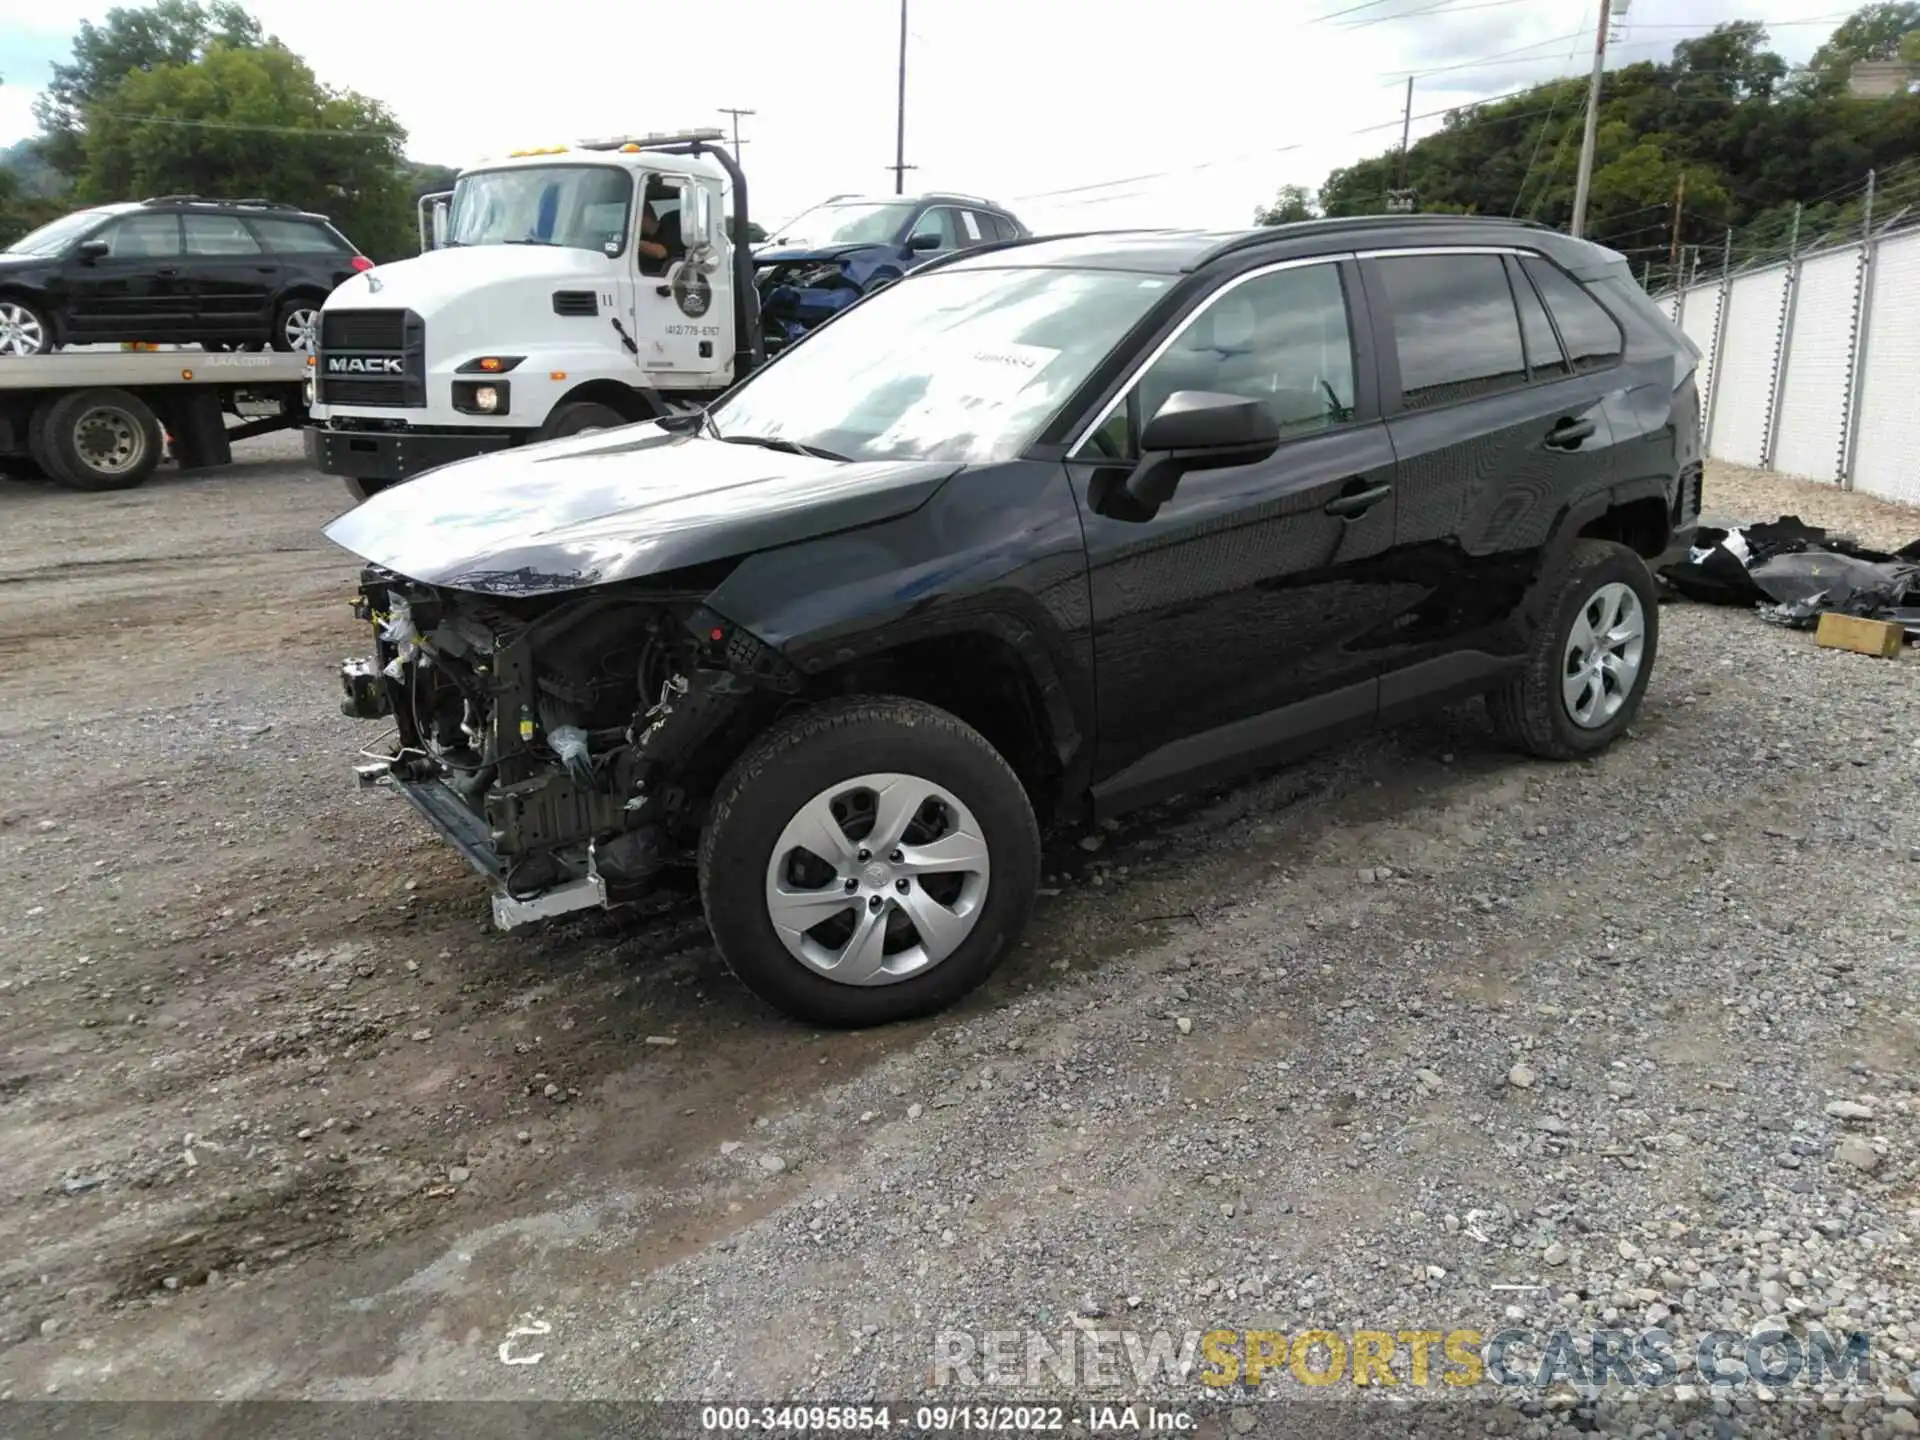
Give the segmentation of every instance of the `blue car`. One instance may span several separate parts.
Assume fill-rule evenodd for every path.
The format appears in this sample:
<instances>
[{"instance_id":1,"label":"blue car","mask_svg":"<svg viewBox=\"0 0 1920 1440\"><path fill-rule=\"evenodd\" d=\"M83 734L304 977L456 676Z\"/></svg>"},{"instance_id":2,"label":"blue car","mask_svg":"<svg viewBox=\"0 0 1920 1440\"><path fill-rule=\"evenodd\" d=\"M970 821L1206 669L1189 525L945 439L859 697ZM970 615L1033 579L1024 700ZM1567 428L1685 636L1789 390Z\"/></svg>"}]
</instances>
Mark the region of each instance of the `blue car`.
<instances>
[{"instance_id":1,"label":"blue car","mask_svg":"<svg viewBox=\"0 0 1920 1440\"><path fill-rule=\"evenodd\" d=\"M981 198L954 193L934 193L914 197L896 196L876 198L840 195L814 207L774 231L753 255L766 348L770 356L866 294L897 279L929 259L982 245L1028 237L1032 233L1006 208Z\"/></svg>"}]
</instances>

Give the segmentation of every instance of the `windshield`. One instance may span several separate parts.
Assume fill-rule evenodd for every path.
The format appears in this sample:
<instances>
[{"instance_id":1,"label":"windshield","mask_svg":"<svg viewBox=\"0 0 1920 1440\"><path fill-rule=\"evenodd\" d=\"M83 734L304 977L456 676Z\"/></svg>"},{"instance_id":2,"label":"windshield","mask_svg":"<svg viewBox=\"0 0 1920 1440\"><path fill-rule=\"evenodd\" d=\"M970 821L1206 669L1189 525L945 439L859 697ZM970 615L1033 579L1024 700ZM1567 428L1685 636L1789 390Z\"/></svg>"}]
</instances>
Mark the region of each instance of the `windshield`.
<instances>
[{"instance_id":1,"label":"windshield","mask_svg":"<svg viewBox=\"0 0 1920 1440\"><path fill-rule=\"evenodd\" d=\"M915 210L913 202L826 203L809 210L779 229L770 239L770 244L779 247L815 248L838 244L882 244L892 241Z\"/></svg>"},{"instance_id":2,"label":"windshield","mask_svg":"<svg viewBox=\"0 0 1920 1440\"><path fill-rule=\"evenodd\" d=\"M525 243L591 249L613 256L623 252L628 238L628 219L634 184L632 173L621 167L605 165L558 165L471 172L456 181L448 224L448 242L461 246Z\"/></svg>"},{"instance_id":3,"label":"windshield","mask_svg":"<svg viewBox=\"0 0 1920 1440\"><path fill-rule=\"evenodd\" d=\"M107 217L99 210L87 210L66 216L35 229L8 246L5 254L52 255L63 253L86 233Z\"/></svg>"},{"instance_id":4,"label":"windshield","mask_svg":"<svg viewBox=\"0 0 1920 1440\"><path fill-rule=\"evenodd\" d=\"M1168 289L1172 278L1123 272L1032 269L945 270L897 283L822 327L716 405L710 413L722 437L779 438L858 460L920 459L983 462L1015 458L1124 335Z\"/></svg>"}]
</instances>

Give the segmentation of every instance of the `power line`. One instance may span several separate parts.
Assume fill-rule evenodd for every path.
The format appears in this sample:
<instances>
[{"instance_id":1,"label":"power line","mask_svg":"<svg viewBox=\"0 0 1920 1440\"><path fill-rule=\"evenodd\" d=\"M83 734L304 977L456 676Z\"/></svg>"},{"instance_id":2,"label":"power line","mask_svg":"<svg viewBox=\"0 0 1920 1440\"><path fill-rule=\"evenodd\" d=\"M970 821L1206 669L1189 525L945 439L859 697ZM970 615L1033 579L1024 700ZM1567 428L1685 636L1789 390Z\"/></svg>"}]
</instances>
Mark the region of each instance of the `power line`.
<instances>
[{"instance_id":1,"label":"power line","mask_svg":"<svg viewBox=\"0 0 1920 1440\"><path fill-rule=\"evenodd\" d=\"M1353 5L1346 8L1311 18L1307 23L1311 24L1320 23L1362 10L1372 8L1383 3L1387 3L1387 0L1362 0L1362 3Z\"/></svg>"},{"instance_id":2,"label":"power line","mask_svg":"<svg viewBox=\"0 0 1920 1440\"><path fill-rule=\"evenodd\" d=\"M1536 0L1485 0L1481 3L1459 5L1453 0L1438 0L1423 8L1392 15L1370 17L1337 27L1342 30L1355 30L1378 24L1436 14L1443 16L1522 3L1536 3Z\"/></svg>"},{"instance_id":3,"label":"power line","mask_svg":"<svg viewBox=\"0 0 1920 1440\"><path fill-rule=\"evenodd\" d=\"M371 129L351 130L311 127L281 126L157 115L135 115L122 112L96 111L92 113L133 123L209 129L234 132L381 140L391 142L395 138L391 132Z\"/></svg>"},{"instance_id":4,"label":"power line","mask_svg":"<svg viewBox=\"0 0 1920 1440\"><path fill-rule=\"evenodd\" d=\"M1547 58L1543 56L1524 56L1522 52L1581 38L1584 31L1534 42L1507 50L1441 67L1386 72L1396 84L1408 74L1418 78L1463 69L1468 69L1514 57L1521 61L1535 61Z\"/></svg>"}]
</instances>

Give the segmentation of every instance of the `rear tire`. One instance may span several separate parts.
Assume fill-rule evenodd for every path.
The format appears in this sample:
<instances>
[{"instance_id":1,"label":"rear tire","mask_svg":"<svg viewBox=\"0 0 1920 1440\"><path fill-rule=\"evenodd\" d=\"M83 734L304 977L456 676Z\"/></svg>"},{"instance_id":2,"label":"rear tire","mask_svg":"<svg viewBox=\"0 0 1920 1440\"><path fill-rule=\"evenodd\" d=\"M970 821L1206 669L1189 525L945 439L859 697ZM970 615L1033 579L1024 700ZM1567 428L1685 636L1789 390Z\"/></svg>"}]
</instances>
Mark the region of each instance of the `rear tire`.
<instances>
[{"instance_id":1,"label":"rear tire","mask_svg":"<svg viewBox=\"0 0 1920 1440\"><path fill-rule=\"evenodd\" d=\"M1041 844L1030 802L1015 772L979 733L947 712L905 697L861 697L822 704L772 728L736 762L716 791L698 855L700 886L708 923L728 968L756 995L787 1014L821 1027L848 1028L890 1023L944 1009L985 981L1028 921L1038 884ZM859 965L858 934L867 921L876 932L862 981L829 978L823 967ZM823 815L839 827L843 795L857 797L838 836L806 845L808 817ZM889 785L898 819L898 847L879 854L862 843L887 846ZM776 927L776 907L794 925ZM819 855L845 841L838 858Z\"/></svg>"},{"instance_id":2,"label":"rear tire","mask_svg":"<svg viewBox=\"0 0 1920 1440\"><path fill-rule=\"evenodd\" d=\"M1516 747L1542 759L1579 760L1603 751L1634 721L1653 670L1658 650L1658 605L1652 577L1639 553L1615 542L1584 538L1573 543L1556 592L1535 635L1522 676L1486 698L1496 732Z\"/></svg>"},{"instance_id":3,"label":"rear tire","mask_svg":"<svg viewBox=\"0 0 1920 1440\"><path fill-rule=\"evenodd\" d=\"M62 395L39 408L30 427L30 446L52 480L69 487L90 492L137 488L154 472L164 455L165 438L159 419L141 399L121 389L95 388Z\"/></svg>"},{"instance_id":4,"label":"rear tire","mask_svg":"<svg viewBox=\"0 0 1920 1440\"><path fill-rule=\"evenodd\" d=\"M311 354L315 347L322 300L309 297L296 297L283 302L276 310L269 343L275 352Z\"/></svg>"},{"instance_id":5,"label":"rear tire","mask_svg":"<svg viewBox=\"0 0 1920 1440\"><path fill-rule=\"evenodd\" d=\"M630 423L627 418L609 406L595 402L577 401L564 404L555 409L537 433L536 439L541 441L564 438L599 430L613 429Z\"/></svg>"}]
</instances>

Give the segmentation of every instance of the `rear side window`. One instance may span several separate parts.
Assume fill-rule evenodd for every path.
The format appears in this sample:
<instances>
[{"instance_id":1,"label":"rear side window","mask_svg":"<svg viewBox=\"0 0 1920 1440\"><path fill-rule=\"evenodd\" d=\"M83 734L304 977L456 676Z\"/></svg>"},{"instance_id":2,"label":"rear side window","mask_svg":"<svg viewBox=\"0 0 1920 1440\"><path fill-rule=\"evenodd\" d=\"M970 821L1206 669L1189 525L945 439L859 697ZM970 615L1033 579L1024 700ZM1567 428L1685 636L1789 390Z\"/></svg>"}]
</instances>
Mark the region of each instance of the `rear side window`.
<instances>
[{"instance_id":1,"label":"rear side window","mask_svg":"<svg viewBox=\"0 0 1920 1440\"><path fill-rule=\"evenodd\" d=\"M346 254L351 253L342 239L325 226L310 222L287 219L250 217L249 222L267 250L274 253L293 254Z\"/></svg>"},{"instance_id":2,"label":"rear side window","mask_svg":"<svg viewBox=\"0 0 1920 1440\"><path fill-rule=\"evenodd\" d=\"M1404 409L1420 410L1524 386L1527 376L1519 320L1501 256L1486 254L1389 256L1374 263L1387 288L1386 306L1393 320Z\"/></svg>"},{"instance_id":3,"label":"rear side window","mask_svg":"<svg viewBox=\"0 0 1920 1440\"><path fill-rule=\"evenodd\" d=\"M260 253L260 246L238 217L227 215L188 214L182 217L187 254L199 256L224 256Z\"/></svg>"},{"instance_id":4,"label":"rear side window","mask_svg":"<svg viewBox=\"0 0 1920 1440\"><path fill-rule=\"evenodd\" d=\"M1509 273L1518 307L1530 371L1535 379L1561 379L1571 373L1559 342L1544 306L1529 279L1515 267Z\"/></svg>"},{"instance_id":5,"label":"rear side window","mask_svg":"<svg viewBox=\"0 0 1920 1440\"><path fill-rule=\"evenodd\" d=\"M1523 267L1534 282L1553 317L1575 370L1582 372L1607 368L1617 361L1623 350L1624 340L1617 322L1584 288L1549 262L1530 256L1523 259Z\"/></svg>"}]
</instances>

